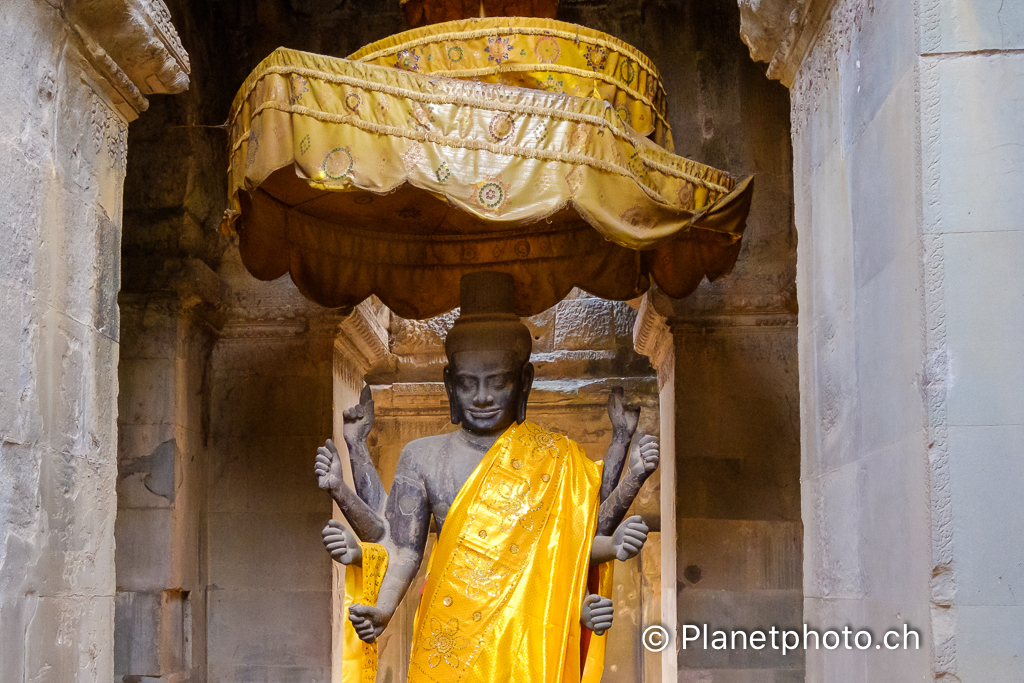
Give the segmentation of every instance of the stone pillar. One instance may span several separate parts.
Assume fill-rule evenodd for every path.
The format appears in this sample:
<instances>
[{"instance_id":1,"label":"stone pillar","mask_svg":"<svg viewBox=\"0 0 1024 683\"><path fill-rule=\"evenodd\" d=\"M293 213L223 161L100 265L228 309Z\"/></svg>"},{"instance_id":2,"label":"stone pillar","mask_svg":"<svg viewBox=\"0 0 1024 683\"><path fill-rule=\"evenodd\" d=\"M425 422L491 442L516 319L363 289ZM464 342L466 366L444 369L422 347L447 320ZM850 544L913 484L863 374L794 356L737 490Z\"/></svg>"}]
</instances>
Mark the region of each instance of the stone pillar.
<instances>
[{"instance_id":1,"label":"stone pillar","mask_svg":"<svg viewBox=\"0 0 1024 683\"><path fill-rule=\"evenodd\" d=\"M344 475L349 486L354 486L351 468L347 459L345 442L343 436L343 411L359 403L366 372L373 366L387 361L389 354L388 322L391 312L372 297L364 301L338 325L335 339L333 361L333 439L343 457ZM332 651L331 682L341 683L343 674L342 629L348 617L344 609L345 591L345 566L332 561L331 623L332 633ZM333 507L333 517L346 523L336 503ZM386 645L382 642L380 648L382 656L387 660ZM323 520L321 527L327 523L328 517Z\"/></svg>"},{"instance_id":2,"label":"stone pillar","mask_svg":"<svg viewBox=\"0 0 1024 683\"><path fill-rule=\"evenodd\" d=\"M113 679L115 482L117 477L116 448L119 253L127 123L147 107L146 94L180 91L188 86L188 61L161 1L123 0L68 4L30 0L0 5L0 86L6 97L0 124L0 175L5 197L0 213L4 245L0 259L0 373L0 543L0 681L109 681Z\"/></svg>"},{"instance_id":3,"label":"stone pillar","mask_svg":"<svg viewBox=\"0 0 1024 683\"><path fill-rule=\"evenodd\" d=\"M669 670L677 666L679 681L802 681L803 654L746 648L706 649L700 639L682 648L683 629L688 625L713 630L768 631L771 627L797 629L801 621L801 534L798 479L799 447L795 410L796 390L795 316L791 313L735 310L723 315L696 315L682 302L672 302L656 291L646 294L636 329L637 349L649 353L659 372L663 411L662 431L673 435L663 446L662 500L672 508L663 512L662 553L664 585L661 605L674 639L662 666ZM671 533L666 520L675 520ZM670 674L661 680L678 680Z\"/></svg>"},{"instance_id":4,"label":"stone pillar","mask_svg":"<svg viewBox=\"0 0 1024 683\"><path fill-rule=\"evenodd\" d=\"M208 512L209 581L208 588L208 678L225 683L243 683L256 680L300 680L312 683L329 683L331 674L331 560L322 547L320 531L332 514L331 499L318 488L312 469L316 450L332 433L333 356L337 315L327 314L311 318L231 319L226 323L212 354L212 406Z\"/></svg>"},{"instance_id":5,"label":"stone pillar","mask_svg":"<svg viewBox=\"0 0 1024 683\"><path fill-rule=\"evenodd\" d=\"M1024 606L1024 546L1015 542L1024 526L1019 498L1024 482L1020 454L1024 436L1024 367L1018 347L1024 319L1024 292L1016 265L1024 255L1020 218L1024 209L1019 180L1024 163L1024 125L1019 114L1024 103L1024 12L1018 4L965 0L961 2L801 2L783 0L771 3L745 3L744 34L756 58L771 57L774 72L791 88L796 214L799 237L800 367L805 539L805 619L821 628L862 627L881 637L891 628L899 633L898 649L808 650L807 681L837 683L885 680L1004 681L1024 679Z\"/></svg>"},{"instance_id":6,"label":"stone pillar","mask_svg":"<svg viewBox=\"0 0 1024 683\"><path fill-rule=\"evenodd\" d=\"M668 644L659 654L644 650L644 683L674 683L678 680L677 630L677 588L676 477L675 358L673 338L665 318L657 312L652 301L657 292L649 292L641 299L633 334L635 350L648 358L656 371L659 395L660 447L662 455L659 470L661 527L656 539L649 537L650 551L645 545L644 554L658 551L660 568L657 587L651 586L648 590L657 597L657 607L652 606L644 621L644 627L660 626L668 631Z\"/></svg>"},{"instance_id":7,"label":"stone pillar","mask_svg":"<svg viewBox=\"0 0 1024 683\"><path fill-rule=\"evenodd\" d=\"M115 526L117 594L115 616L115 677L145 676L155 680L201 681L206 679L207 497L210 437L210 353L223 317L226 289L215 274L198 261L177 278L177 290L121 295L122 342L119 366L118 463L117 517Z\"/></svg>"}]
</instances>

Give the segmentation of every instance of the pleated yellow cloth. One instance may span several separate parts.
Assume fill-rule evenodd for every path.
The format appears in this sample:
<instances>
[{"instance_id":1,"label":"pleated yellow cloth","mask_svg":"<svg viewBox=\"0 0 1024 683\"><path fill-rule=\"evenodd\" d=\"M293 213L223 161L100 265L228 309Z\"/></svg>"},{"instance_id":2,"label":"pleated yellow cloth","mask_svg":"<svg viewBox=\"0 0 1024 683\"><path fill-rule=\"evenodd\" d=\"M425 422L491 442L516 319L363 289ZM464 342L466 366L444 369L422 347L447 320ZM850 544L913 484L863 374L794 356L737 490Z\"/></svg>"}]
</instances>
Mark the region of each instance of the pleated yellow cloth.
<instances>
[{"instance_id":1,"label":"pleated yellow cloth","mask_svg":"<svg viewBox=\"0 0 1024 683\"><path fill-rule=\"evenodd\" d=\"M408 683L599 683L603 666L605 637L588 634L582 651L580 612L588 580L589 556L597 522L602 465L589 460L579 446L567 438L528 422L512 426L496 441L459 492L449 512L430 559L427 578L416 613ZM612 585L611 563L601 565L598 592L610 597ZM345 669L368 666L361 650L346 649Z\"/></svg>"},{"instance_id":2,"label":"pleated yellow cloth","mask_svg":"<svg viewBox=\"0 0 1024 683\"><path fill-rule=\"evenodd\" d=\"M342 679L343 683L375 683L377 670L377 643L365 643L359 639L351 622L348 618L348 608L357 603L375 605L388 563L388 553L382 545L371 543L361 543L362 555L362 566L346 566L344 603L345 618L342 628L342 642L343 656Z\"/></svg>"}]
</instances>

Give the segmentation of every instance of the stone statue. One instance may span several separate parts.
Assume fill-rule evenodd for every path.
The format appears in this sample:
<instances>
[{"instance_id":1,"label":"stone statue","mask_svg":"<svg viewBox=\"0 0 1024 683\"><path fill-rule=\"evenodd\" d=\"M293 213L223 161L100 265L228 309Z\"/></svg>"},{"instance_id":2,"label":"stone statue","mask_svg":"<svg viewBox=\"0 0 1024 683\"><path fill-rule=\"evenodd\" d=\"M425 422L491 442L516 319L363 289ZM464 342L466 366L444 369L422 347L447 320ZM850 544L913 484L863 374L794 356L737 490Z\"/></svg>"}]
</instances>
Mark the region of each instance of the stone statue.
<instances>
[{"instance_id":1,"label":"stone statue","mask_svg":"<svg viewBox=\"0 0 1024 683\"><path fill-rule=\"evenodd\" d=\"M504 274L485 272L466 275L461 282L462 310L444 344L449 363L443 373L453 423L462 426L457 432L411 441L401 453L390 494L385 494L365 442L373 424L373 403L367 386L358 405L344 412L344 435L352 468L354 491L342 481L341 457L330 439L319 450L314 468L320 487L329 490L355 534L333 519L323 531L325 546L335 560L356 568L362 564L362 544L380 544L388 560L375 604L352 604L348 616L360 640L371 644L383 632L419 569L432 517L439 537L418 612L409 680L421 669L432 681L440 670L475 667L476 673L460 681L509 680L511 666L485 647L510 628L507 614L530 582L554 594L551 601L565 606L541 617L565 623L567 613L598 637L612 625L611 599L586 590L588 574L613 559L626 560L639 553L649 531L639 515L622 520L642 485L658 466L658 439L646 435L630 450L638 423L640 407L625 405L621 388L608 397L614 436L601 467L587 459L572 441L526 422L527 401L535 372L529 360L532 342L528 329L511 311L512 277ZM566 658L537 646L535 657ZM533 647L528 631L521 644ZM534 566L545 557L551 568ZM569 634L580 631L560 624ZM537 628L540 641L547 629Z\"/></svg>"}]
</instances>

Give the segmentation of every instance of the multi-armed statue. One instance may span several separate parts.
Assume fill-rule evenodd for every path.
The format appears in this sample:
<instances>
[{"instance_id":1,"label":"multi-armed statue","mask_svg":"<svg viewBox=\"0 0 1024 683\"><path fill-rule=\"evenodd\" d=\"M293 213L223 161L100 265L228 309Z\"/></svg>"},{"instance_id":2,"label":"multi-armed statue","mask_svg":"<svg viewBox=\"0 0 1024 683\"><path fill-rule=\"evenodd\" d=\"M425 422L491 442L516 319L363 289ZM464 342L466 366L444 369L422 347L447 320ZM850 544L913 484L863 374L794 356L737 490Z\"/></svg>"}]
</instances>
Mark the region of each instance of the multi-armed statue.
<instances>
[{"instance_id":1,"label":"multi-armed statue","mask_svg":"<svg viewBox=\"0 0 1024 683\"><path fill-rule=\"evenodd\" d=\"M438 534L416 618L408 680L477 682L599 680L604 634L612 623L609 562L636 556L649 532L639 515L622 520L644 482L659 465L658 439L644 435L631 450L641 409L624 403L621 389L608 397L614 437L601 465L588 459L575 442L526 421L527 401L534 376L529 329L512 312L512 276L483 271L464 276L461 285L461 314L444 342L448 363L443 375L456 432L414 440L401 453L390 494L386 493L373 464L365 441L373 425L374 407L367 387L358 405L344 412L344 430L355 490L343 483L341 456L330 440L318 452L315 468L320 487L329 491L350 524L352 532L333 519L323 531L325 545L334 559L360 572L369 569L363 559L372 554L378 592L375 602L352 604L348 616L360 640L371 644L381 635L420 568L432 516Z\"/></svg>"}]
</instances>

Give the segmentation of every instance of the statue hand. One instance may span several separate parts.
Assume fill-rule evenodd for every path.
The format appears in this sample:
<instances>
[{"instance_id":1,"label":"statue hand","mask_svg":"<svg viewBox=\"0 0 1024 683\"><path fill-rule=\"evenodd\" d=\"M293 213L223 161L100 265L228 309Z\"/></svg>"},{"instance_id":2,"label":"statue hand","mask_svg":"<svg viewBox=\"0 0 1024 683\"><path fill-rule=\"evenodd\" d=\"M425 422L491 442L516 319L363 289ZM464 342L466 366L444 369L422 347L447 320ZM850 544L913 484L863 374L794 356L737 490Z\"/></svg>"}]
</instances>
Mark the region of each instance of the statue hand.
<instances>
[{"instance_id":1,"label":"statue hand","mask_svg":"<svg viewBox=\"0 0 1024 683\"><path fill-rule=\"evenodd\" d=\"M630 452L628 467L629 473L633 476L645 479L656 470L660 461L658 438L652 435L645 435L640 440L636 448Z\"/></svg>"},{"instance_id":2,"label":"statue hand","mask_svg":"<svg viewBox=\"0 0 1024 683\"><path fill-rule=\"evenodd\" d=\"M362 556L361 547L354 533L338 521L331 519L322 531L323 543L334 560L344 565L352 565L361 566Z\"/></svg>"},{"instance_id":3,"label":"statue hand","mask_svg":"<svg viewBox=\"0 0 1024 683\"><path fill-rule=\"evenodd\" d=\"M359 404L348 409L343 412L343 437L349 446L365 442L372 428L374 420L374 404L371 391L369 386L364 386L360 396Z\"/></svg>"},{"instance_id":4,"label":"statue hand","mask_svg":"<svg viewBox=\"0 0 1024 683\"><path fill-rule=\"evenodd\" d=\"M613 534L612 543L616 558L620 561L625 561L638 555L646 541L649 529L640 515L633 515L622 522Z\"/></svg>"},{"instance_id":5,"label":"statue hand","mask_svg":"<svg viewBox=\"0 0 1024 683\"><path fill-rule=\"evenodd\" d=\"M581 611L581 623L596 635L602 635L612 626L613 616L612 602L609 598L594 594L585 596Z\"/></svg>"},{"instance_id":6,"label":"statue hand","mask_svg":"<svg viewBox=\"0 0 1024 683\"><path fill-rule=\"evenodd\" d=\"M349 610L349 618L359 638L364 642L373 643L382 633L390 620L391 616L381 609L373 606L361 604L353 604Z\"/></svg>"},{"instance_id":7,"label":"statue hand","mask_svg":"<svg viewBox=\"0 0 1024 683\"><path fill-rule=\"evenodd\" d=\"M315 461L314 472L320 488L332 491L343 482L341 459L333 441L329 438L323 446L318 448L318 452Z\"/></svg>"},{"instance_id":8,"label":"statue hand","mask_svg":"<svg viewBox=\"0 0 1024 683\"><path fill-rule=\"evenodd\" d=\"M622 435L631 438L637 429L641 410L640 406L636 404L624 404L624 392L622 387L614 387L609 395L608 404L608 412L614 431Z\"/></svg>"}]
</instances>

